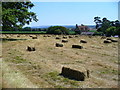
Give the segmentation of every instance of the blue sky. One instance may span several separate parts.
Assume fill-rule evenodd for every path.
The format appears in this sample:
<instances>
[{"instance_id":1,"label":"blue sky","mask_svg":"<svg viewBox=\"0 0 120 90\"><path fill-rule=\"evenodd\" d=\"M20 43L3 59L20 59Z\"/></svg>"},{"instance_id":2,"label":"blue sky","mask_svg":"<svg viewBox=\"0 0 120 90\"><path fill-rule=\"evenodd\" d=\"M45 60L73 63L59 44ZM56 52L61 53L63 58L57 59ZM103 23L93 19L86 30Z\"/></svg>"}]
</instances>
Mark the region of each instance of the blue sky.
<instances>
[{"instance_id":1,"label":"blue sky","mask_svg":"<svg viewBox=\"0 0 120 90\"><path fill-rule=\"evenodd\" d=\"M96 24L92 21L94 21L94 17L96 16L100 16L102 18L106 17L107 18L110 20L117 20L118 18L118 2L33 2L34 6L35 5L30 11L32 11L36 13L37 17L39 20L38 22L34 22L34 21L28 26L33 26L50 25L72 25L79 24L92 25Z\"/></svg>"}]
</instances>

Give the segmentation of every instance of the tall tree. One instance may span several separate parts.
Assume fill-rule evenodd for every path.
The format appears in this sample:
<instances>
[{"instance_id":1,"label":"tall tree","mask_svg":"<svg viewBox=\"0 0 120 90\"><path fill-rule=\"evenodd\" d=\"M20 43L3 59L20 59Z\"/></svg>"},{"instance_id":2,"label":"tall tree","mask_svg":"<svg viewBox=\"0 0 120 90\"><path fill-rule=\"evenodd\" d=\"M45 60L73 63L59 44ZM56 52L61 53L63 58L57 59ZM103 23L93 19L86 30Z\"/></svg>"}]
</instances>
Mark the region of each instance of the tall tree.
<instances>
[{"instance_id":1,"label":"tall tree","mask_svg":"<svg viewBox=\"0 0 120 90\"><path fill-rule=\"evenodd\" d=\"M96 24L96 29L98 29L102 22L100 19L100 17L96 16L98 17L94 17L94 21Z\"/></svg>"},{"instance_id":2,"label":"tall tree","mask_svg":"<svg viewBox=\"0 0 120 90\"><path fill-rule=\"evenodd\" d=\"M2 29L5 30L12 30L14 28L22 28L25 24L29 24L29 23L33 21L31 20L37 21L39 20L35 17L37 17L35 13L33 12L27 11L30 9L34 6L34 4L30 2L2 2Z\"/></svg>"},{"instance_id":3,"label":"tall tree","mask_svg":"<svg viewBox=\"0 0 120 90\"><path fill-rule=\"evenodd\" d=\"M113 21L108 20L107 18L102 18L104 19L100 20L100 17L94 17L94 22L96 23L96 27L97 31L103 32L105 34L109 36L114 35L119 35L120 37L120 21L119 20Z\"/></svg>"},{"instance_id":4,"label":"tall tree","mask_svg":"<svg viewBox=\"0 0 120 90\"><path fill-rule=\"evenodd\" d=\"M110 26L111 28L111 23L108 19L107 21L107 18L103 18L102 21L101 27L101 31L104 33L106 33L106 31Z\"/></svg>"}]
</instances>

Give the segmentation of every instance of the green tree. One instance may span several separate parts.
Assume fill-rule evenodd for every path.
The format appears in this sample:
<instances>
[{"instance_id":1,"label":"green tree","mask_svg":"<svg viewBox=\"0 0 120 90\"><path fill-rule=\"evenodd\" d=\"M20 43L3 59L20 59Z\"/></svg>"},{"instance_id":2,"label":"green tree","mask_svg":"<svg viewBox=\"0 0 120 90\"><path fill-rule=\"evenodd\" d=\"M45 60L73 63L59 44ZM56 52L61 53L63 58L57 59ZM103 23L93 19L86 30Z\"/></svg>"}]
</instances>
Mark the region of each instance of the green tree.
<instances>
[{"instance_id":1,"label":"green tree","mask_svg":"<svg viewBox=\"0 0 120 90\"><path fill-rule=\"evenodd\" d=\"M120 27L120 22L118 20L114 21L111 21L106 18L104 18L101 20L100 21L100 17L94 17L94 21L96 24L96 28L98 32L104 32L102 33L109 35L107 36L112 35L114 35L111 33L115 32L113 33L116 34L118 34L119 30L120 29L116 29ZM113 29L113 27L114 27L114 28ZM115 29L115 27L116 27L116 28ZM116 30L113 30L114 29Z\"/></svg>"},{"instance_id":2,"label":"green tree","mask_svg":"<svg viewBox=\"0 0 120 90\"><path fill-rule=\"evenodd\" d=\"M110 35L114 36L116 31L116 27L112 26L113 27L109 27L106 31L106 35L108 36L112 36Z\"/></svg>"},{"instance_id":3,"label":"green tree","mask_svg":"<svg viewBox=\"0 0 120 90\"><path fill-rule=\"evenodd\" d=\"M31 31L31 27L27 27L23 28L23 30L27 31Z\"/></svg>"},{"instance_id":4,"label":"green tree","mask_svg":"<svg viewBox=\"0 0 120 90\"><path fill-rule=\"evenodd\" d=\"M69 30L66 28L62 26L52 26L48 28L47 33L50 34L69 34Z\"/></svg>"},{"instance_id":5,"label":"green tree","mask_svg":"<svg viewBox=\"0 0 120 90\"><path fill-rule=\"evenodd\" d=\"M115 25L115 27L120 27L120 23L119 20L115 20L117 21L114 21Z\"/></svg>"},{"instance_id":6,"label":"green tree","mask_svg":"<svg viewBox=\"0 0 120 90\"><path fill-rule=\"evenodd\" d=\"M30 2L2 2L2 29L5 30L13 30L13 28L22 28L25 24L29 24L29 23L33 21L31 20L38 21L37 17L36 19L36 14L33 12L27 11L30 9L34 6L34 4Z\"/></svg>"},{"instance_id":7,"label":"green tree","mask_svg":"<svg viewBox=\"0 0 120 90\"><path fill-rule=\"evenodd\" d=\"M116 27L115 35L118 35L120 38L120 27Z\"/></svg>"},{"instance_id":8,"label":"green tree","mask_svg":"<svg viewBox=\"0 0 120 90\"><path fill-rule=\"evenodd\" d=\"M111 23L108 19L107 21L107 18L103 18L102 21L101 27L101 31L104 33L106 33L106 31L110 26L111 28Z\"/></svg>"},{"instance_id":9,"label":"green tree","mask_svg":"<svg viewBox=\"0 0 120 90\"><path fill-rule=\"evenodd\" d=\"M101 24L102 20L101 22L100 17L96 16L98 17L94 17L94 21L96 24L96 29L98 29Z\"/></svg>"}]
</instances>

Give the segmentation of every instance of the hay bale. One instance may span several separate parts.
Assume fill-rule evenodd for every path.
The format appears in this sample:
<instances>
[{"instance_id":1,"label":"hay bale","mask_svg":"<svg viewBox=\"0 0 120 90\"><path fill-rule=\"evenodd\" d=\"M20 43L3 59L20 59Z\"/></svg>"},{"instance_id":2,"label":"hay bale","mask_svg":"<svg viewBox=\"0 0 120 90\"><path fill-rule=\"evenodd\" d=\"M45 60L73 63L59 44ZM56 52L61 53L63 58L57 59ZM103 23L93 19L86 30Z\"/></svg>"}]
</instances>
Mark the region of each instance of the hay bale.
<instances>
[{"instance_id":1,"label":"hay bale","mask_svg":"<svg viewBox=\"0 0 120 90\"><path fill-rule=\"evenodd\" d=\"M28 36L31 37L32 37L32 35Z\"/></svg>"},{"instance_id":2,"label":"hay bale","mask_svg":"<svg viewBox=\"0 0 120 90\"><path fill-rule=\"evenodd\" d=\"M77 35L74 37L79 37Z\"/></svg>"},{"instance_id":3,"label":"hay bale","mask_svg":"<svg viewBox=\"0 0 120 90\"><path fill-rule=\"evenodd\" d=\"M27 46L27 51L35 51L35 47L31 47Z\"/></svg>"},{"instance_id":4,"label":"hay bale","mask_svg":"<svg viewBox=\"0 0 120 90\"><path fill-rule=\"evenodd\" d=\"M74 38L71 36L69 36L69 38Z\"/></svg>"},{"instance_id":5,"label":"hay bale","mask_svg":"<svg viewBox=\"0 0 120 90\"><path fill-rule=\"evenodd\" d=\"M92 38L91 34L90 36L87 37Z\"/></svg>"},{"instance_id":6,"label":"hay bale","mask_svg":"<svg viewBox=\"0 0 120 90\"><path fill-rule=\"evenodd\" d=\"M37 39L37 37L32 37L32 39Z\"/></svg>"},{"instance_id":7,"label":"hay bale","mask_svg":"<svg viewBox=\"0 0 120 90\"><path fill-rule=\"evenodd\" d=\"M102 36L101 39L106 39L106 36Z\"/></svg>"},{"instance_id":8,"label":"hay bale","mask_svg":"<svg viewBox=\"0 0 120 90\"><path fill-rule=\"evenodd\" d=\"M60 37L56 37L56 39L62 39Z\"/></svg>"},{"instance_id":9,"label":"hay bale","mask_svg":"<svg viewBox=\"0 0 120 90\"><path fill-rule=\"evenodd\" d=\"M111 38L107 38L106 40L111 40Z\"/></svg>"},{"instance_id":10,"label":"hay bale","mask_svg":"<svg viewBox=\"0 0 120 90\"><path fill-rule=\"evenodd\" d=\"M45 37L47 37L47 35L42 36Z\"/></svg>"},{"instance_id":11,"label":"hay bale","mask_svg":"<svg viewBox=\"0 0 120 90\"><path fill-rule=\"evenodd\" d=\"M20 37L20 35L17 35L17 37Z\"/></svg>"},{"instance_id":12,"label":"hay bale","mask_svg":"<svg viewBox=\"0 0 120 90\"><path fill-rule=\"evenodd\" d=\"M63 44L61 43L56 43L56 47L63 47Z\"/></svg>"},{"instance_id":13,"label":"hay bale","mask_svg":"<svg viewBox=\"0 0 120 90\"><path fill-rule=\"evenodd\" d=\"M113 42L118 42L118 40L112 39L110 40Z\"/></svg>"},{"instance_id":14,"label":"hay bale","mask_svg":"<svg viewBox=\"0 0 120 90\"><path fill-rule=\"evenodd\" d=\"M69 41L67 39L63 39L62 42L65 43Z\"/></svg>"},{"instance_id":15,"label":"hay bale","mask_svg":"<svg viewBox=\"0 0 120 90\"><path fill-rule=\"evenodd\" d=\"M65 36L62 37L65 39L67 39L67 37Z\"/></svg>"},{"instance_id":16,"label":"hay bale","mask_svg":"<svg viewBox=\"0 0 120 90\"><path fill-rule=\"evenodd\" d=\"M104 43L111 43L111 41L109 40L104 40Z\"/></svg>"},{"instance_id":17,"label":"hay bale","mask_svg":"<svg viewBox=\"0 0 120 90\"><path fill-rule=\"evenodd\" d=\"M62 70L61 75L65 76L63 77L69 77L67 78L74 79L80 81L84 81L86 76L85 73L77 70L65 67L62 67Z\"/></svg>"},{"instance_id":18,"label":"hay bale","mask_svg":"<svg viewBox=\"0 0 120 90\"><path fill-rule=\"evenodd\" d=\"M80 45L72 45L72 48L76 48L81 49L84 47Z\"/></svg>"},{"instance_id":19,"label":"hay bale","mask_svg":"<svg viewBox=\"0 0 120 90\"><path fill-rule=\"evenodd\" d=\"M87 41L83 39L82 40L81 38L80 43L87 43Z\"/></svg>"}]
</instances>

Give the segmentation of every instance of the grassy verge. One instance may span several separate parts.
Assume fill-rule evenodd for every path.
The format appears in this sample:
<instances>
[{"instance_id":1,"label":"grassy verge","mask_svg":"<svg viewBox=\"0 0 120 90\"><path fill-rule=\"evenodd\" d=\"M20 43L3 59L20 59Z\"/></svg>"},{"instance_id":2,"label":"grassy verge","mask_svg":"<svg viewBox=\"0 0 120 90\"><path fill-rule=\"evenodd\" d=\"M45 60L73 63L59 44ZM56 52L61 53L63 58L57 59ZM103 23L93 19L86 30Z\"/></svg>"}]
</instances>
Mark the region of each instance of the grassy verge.
<instances>
[{"instance_id":1,"label":"grassy verge","mask_svg":"<svg viewBox=\"0 0 120 90\"><path fill-rule=\"evenodd\" d=\"M1 31L0 33L5 34L45 34L47 32L43 31Z\"/></svg>"}]
</instances>

